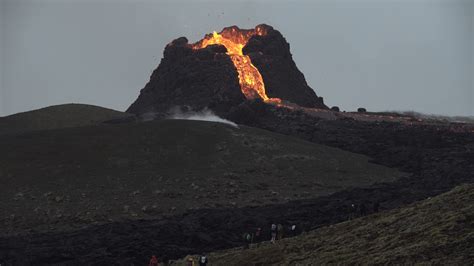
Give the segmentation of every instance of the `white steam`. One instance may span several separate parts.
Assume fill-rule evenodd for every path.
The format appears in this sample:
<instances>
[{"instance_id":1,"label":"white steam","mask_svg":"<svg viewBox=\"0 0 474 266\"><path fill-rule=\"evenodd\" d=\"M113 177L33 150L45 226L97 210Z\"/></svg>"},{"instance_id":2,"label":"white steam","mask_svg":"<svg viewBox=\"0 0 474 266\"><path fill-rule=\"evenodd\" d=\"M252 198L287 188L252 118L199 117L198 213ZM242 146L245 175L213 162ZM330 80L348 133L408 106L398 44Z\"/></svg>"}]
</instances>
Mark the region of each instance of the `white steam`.
<instances>
[{"instance_id":1,"label":"white steam","mask_svg":"<svg viewBox=\"0 0 474 266\"><path fill-rule=\"evenodd\" d=\"M170 111L170 115L166 118L169 119L178 119L191 120L206 121L222 123L230 125L234 127L238 128L238 125L231 121L222 118L213 113L210 109L205 109L201 111L190 111L184 112L179 109L180 108L175 108Z\"/></svg>"}]
</instances>

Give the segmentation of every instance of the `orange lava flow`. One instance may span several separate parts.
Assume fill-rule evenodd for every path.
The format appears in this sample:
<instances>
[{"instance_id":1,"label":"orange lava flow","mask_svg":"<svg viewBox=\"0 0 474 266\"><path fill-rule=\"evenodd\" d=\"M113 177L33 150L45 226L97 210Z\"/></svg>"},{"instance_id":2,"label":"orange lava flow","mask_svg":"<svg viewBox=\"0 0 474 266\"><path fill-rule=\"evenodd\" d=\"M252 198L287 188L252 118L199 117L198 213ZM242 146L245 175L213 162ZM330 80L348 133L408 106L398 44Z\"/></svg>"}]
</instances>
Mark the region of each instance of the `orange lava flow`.
<instances>
[{"instance_id":1,"label":"orange lava flow","mask_svg":"<svg viewBox=\"0 0 474 266\"><path fill-rule=\"evenodd\" d=\"M215 31L212 35L207 35L204 39L192 46L193 49L199 49L207 47L209 45L217 44L225 46L228 54L237 70L240 84L241 90L247 99L253 99L260 98L267 102L280 102L280 99L274 98L269 98L266 94L263 79L257 68L252 64L249 56L243 54L242 50L245 45L252 35L239 32L233 28L230 35L223 36Z\"/></svg>"}]
</instances>

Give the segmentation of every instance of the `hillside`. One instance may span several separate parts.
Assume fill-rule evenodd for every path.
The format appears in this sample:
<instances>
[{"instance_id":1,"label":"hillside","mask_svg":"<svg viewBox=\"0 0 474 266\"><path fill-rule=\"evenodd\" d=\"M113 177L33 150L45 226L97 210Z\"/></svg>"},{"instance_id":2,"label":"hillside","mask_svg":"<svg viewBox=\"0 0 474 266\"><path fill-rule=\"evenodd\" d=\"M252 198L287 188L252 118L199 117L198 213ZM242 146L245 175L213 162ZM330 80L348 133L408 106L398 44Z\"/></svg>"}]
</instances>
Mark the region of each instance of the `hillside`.
<instances>
[{"instance_id":1,"label":"hillside","mask_svg":"<svg viewBox=\"0 0 474 266\"><path fill-rule=\"evenodd\" d=\"M164 121L58 129L0 137L0 145L3 151L0 155L0 178L2 182L0 189L0 218L2 229L12 233L26 229L54 229L100 222L108 222L123 219L149 218L164 215L174 215L183 211L201 208L234 207L282 202L294 199L313 198L351 187L363 187L378 182L390 182L403 175L396 170L369 163L368 157L258 129L243 126L238 128L218 123L183 120L164 120Z\"/></svg>"},{"instance_id":2,"label":"hillside","mask_svg":"<svg viewBox=\"0 0 474 266\"><path fill-rule=\"evenodd\" d=\"M323 120L307 114L257 103L243 107L231 121L247 123L236 128L225 124L196 121L169 120L140 123L119 119L118 123L99 123L95 125L27 132L0 136L0 145L5 151L0 158L0 262L22 265L64 264L69 265L145 265L152 254L171 259L181 258L189 254L199 254L243 246L242 233L263 226L265 235L269 235L268 225L272 223L298 224L305 232L347 220L351 204L380 203L380 210L390 210L443 193L460 184L473 182L474 135L464 126L376 122L367 122L349 119ZM408 174L403 174L393 168L398 168Z\"/></svg>"},{"instance_id":3,"label":"hillside","mask_svg":"<svg viewBox=\"0 0 474 266\"><path fill-rule=\"evenodd\" d=\"M248 250L236 249L209 254L210 265L293 265L362 264L412 264L416 263L444 265L471 265L474 259L474 184L459 186L449 192L410 205L402 208L376 214L318 229L297 237L284 239L275 244L263 243Z\"/></svg>"},{"instance_id":4,"label":"hillside","mask_svg":"<svg viewBox=\"0 0 474 266\"><path fill-rule=\"evenodd\" d=\"M130 117L132 116L129 114L97 106L82 104L62 104L64 105L59 105L47 107L40 109L16 114L4 117L0 117L0 135L8 134L12 134L30 131L51 129L95 125L108 120Z\"/></svg>"}]
</instances>

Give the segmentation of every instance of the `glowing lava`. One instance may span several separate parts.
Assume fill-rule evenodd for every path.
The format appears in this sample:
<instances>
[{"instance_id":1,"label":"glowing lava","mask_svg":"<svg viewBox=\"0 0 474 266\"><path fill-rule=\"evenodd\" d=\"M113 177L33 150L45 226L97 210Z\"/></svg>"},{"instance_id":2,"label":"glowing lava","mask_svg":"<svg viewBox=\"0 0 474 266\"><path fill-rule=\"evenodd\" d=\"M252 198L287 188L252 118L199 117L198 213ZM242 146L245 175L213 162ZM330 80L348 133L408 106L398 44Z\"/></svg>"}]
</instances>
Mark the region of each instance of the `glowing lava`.
<instances>
[{"instance_id":1,"label":"glowing lava","mask_svg":"<svg viewBox=\"0 0 474 266\"><path fill-rule=\"evenodd\" d=\"M238 73L241 90L247 99L254 99L258 97L262 99L266 102L271 102L278 103L282 101L277 98L269 98L266 94L263 79L257 68L252 64L249 56L243 54L242 50L252 35L264 35L265 31L262 29L257 27L255 31L251 30L240 30L234 27L225 29L221 34L215 32L211 35L206 35L204 39L192 45L192 49L199 49L207 47L209 45L217 44L225 46L228 54L237 70Z\"/></svg>"}]
</instances>

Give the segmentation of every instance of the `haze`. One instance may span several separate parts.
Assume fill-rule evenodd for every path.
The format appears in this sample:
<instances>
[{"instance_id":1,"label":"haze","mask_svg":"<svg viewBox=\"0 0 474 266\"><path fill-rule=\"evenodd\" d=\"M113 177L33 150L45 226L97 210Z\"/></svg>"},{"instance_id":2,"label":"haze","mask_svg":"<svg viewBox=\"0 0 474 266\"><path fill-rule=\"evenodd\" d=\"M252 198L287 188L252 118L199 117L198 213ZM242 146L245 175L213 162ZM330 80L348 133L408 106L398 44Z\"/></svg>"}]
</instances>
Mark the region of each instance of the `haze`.
<instances>
[{"instance_id":1,"label":"haze","mask_svg":"<svg viewBox=\"0 0 474 266\"><path fill-rule=\"evenodd\" d=\"M279 30L290 44L292 54L298 67L304 74L308 83L329 107L336 105L345 111L365 107L371 111L394 110L406 110L447 115L474 115L474 47L474 1L449 0L443 1L251 1L120 1L102 0L94 1L56 0L0 0L0 87L0 116L63 103L87 103L124 111L136 98L162 57L163 49L171 40L184 35L193 43L214 30L219 31L225 26L236 25L242 28L252 28L259 23L266 23Z\"/></svg>"}]
</instances>

